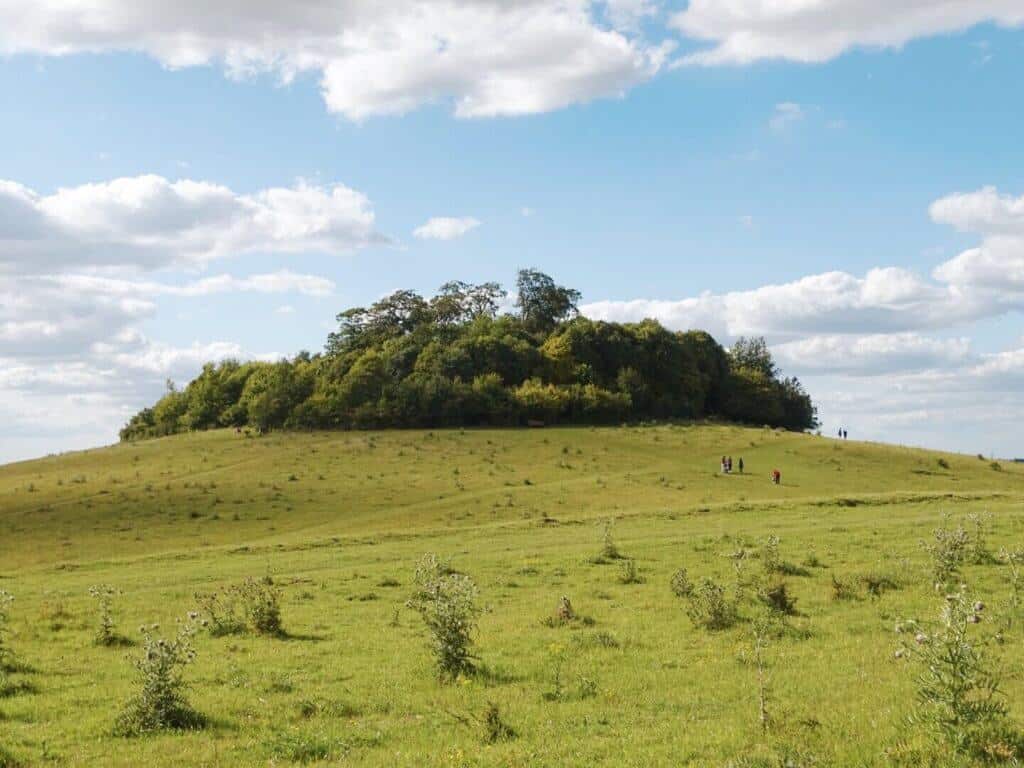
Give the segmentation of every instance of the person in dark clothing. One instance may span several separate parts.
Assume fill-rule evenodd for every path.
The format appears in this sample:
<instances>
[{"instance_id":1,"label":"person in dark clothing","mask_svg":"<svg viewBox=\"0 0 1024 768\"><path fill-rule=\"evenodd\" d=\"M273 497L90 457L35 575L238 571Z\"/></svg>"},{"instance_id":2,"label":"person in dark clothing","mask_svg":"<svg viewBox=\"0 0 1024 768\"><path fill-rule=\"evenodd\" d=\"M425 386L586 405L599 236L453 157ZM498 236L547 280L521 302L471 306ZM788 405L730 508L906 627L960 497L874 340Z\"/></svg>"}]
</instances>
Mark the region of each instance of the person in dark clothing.
<instances>
[{"instance_id":1,"label":"person in dark clothing","mask_svg":"<svg viewBox=\"0 0 1024 768\"><path fill-rule=\"evenodd\" d=\"M741 474L744 472L744 462L741 456L738 461L738 469Z\"/></svg>"}]
</instances>

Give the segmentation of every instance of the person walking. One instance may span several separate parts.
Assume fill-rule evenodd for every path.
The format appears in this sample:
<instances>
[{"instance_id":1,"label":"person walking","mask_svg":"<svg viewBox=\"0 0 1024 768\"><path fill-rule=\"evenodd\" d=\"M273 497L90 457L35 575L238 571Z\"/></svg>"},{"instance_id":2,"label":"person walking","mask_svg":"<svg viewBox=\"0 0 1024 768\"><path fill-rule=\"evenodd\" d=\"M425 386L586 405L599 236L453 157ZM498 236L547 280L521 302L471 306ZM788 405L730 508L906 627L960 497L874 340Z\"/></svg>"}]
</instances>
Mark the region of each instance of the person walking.
<instances>
[{"instance_id":1,"label":"person walking","mask_svg":"<svg viewBox=\"0 0 1024 768\"><path fill-rule=\"evenodd\" d=\"M740 474L743 474L744 470L744 462L742 457L741 456L738 460L738 469Z\"/></svg>"}]
</instances>

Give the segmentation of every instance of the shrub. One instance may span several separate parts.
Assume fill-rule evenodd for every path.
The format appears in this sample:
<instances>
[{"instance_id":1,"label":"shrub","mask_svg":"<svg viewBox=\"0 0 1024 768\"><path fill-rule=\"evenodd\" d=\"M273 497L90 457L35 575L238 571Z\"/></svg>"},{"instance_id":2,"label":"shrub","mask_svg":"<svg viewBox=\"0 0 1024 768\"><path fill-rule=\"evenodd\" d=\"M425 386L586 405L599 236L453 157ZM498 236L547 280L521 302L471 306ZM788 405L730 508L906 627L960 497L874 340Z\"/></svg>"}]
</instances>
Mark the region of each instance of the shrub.
<instances>
[{"instance_id":1,"label":"shrub","mask_svg":"<svg viewBox=\"0 0 1024 768\"><path fill-rule=\"evenodd\" d=\"M831 577L832 600L853 600L857 598L857 591L850 581L838 578L834 573Z\"/></svg>"},{"instance_id":2,"label":"shrub","mask_svg":"<svg viewBox=\"0 0 1024 768\"><path fill-rule=\"evenodd\" d=\"M600 554L600 558L607 560L612 560L621 558L622 556L612 536L612 519L605 522L602 548Z\"/></svg>"},{"instance_id":3,"label":"shrub","mask_svg":"<svg viewBox=\"0 0 1024 768\"><path fill-rule=\"evenodd\" d=\"M417 567L414 576L415 591L407 604L420 614L431 635L431 648L434 654L439 674L442 680L453 680L460 675L474 672L473 658L470 652L473 644L472 636L480 610L477 604L478 590L474 582L467 576L458 573L444 572L441 561L434 555L428 554L423 557Z\"/></svg>"},{"instance_id":4,"label":"shrub","mask_svg":"<svg viewBox=\"0 0 1024 768\"><path fill-rule=\"evenodd\" d=\"M499 706L495 703L488 702L482 721L483 732L482 737L485 744L491 744L514 739L517 735L514 729L502 719Z\"/></svg>"},{"instance_id":5,"label":"shrub","mask_svg":"<svg viewBox=\"0 0 1024 768\"><path fill-rule=\"evenodd\" d=\"M208 593L196 593L195 598L199 607L202 626L207 629L211 636L218 637L242 632L245 628L245 620L239 615L237 591L233 588L227 588Z\"/></svg>"},{"instance_id":6,"label":"shrub","mask_svg":"<svg viewBox=\"0 0 1024 768\"><path fill-rule=\"evenodd\" d=\"M673 575L670 582L670 589L677 597L684 598L688 598L692 595L694 587L689 578L686 568L679 568Z\"/></svg>"},{"instance_id":7,"label":"shrub","mask_svg":"<svg viewBox=\"0 0 1024 768\"><path fill-rule=\"evenodd\" d=\"M134 662L141 689L120 714L115 724L115 735L131 736L163 729L195 729L203 726L204 718L191 708L185 695L187 685L182 676L183 668L195 660L195 651L191 641L195 631L195 614L190 614L188 621L180 622L175 637L169 640L157 636L158 625L140 628L143 638L143 652Z\"/></svg>"},{"instance_id":8,"label":"shrub","mask_svg":"<svg viewBox=\"0 0 1024 768\"><path fill-rule=\"evenodd\" d=\"M97 601L98 613L97 629L95 637L95 644L103 646L110 646L122 643L123 639L117 635L113 613L113 599L120 594L113 586L102 584L89 587L89 594Z\"/></svg>"},{"instance_id":9,"label":"shrub","mask_svg":"<svg viewBox=\"0 0 1024 768\"><path fill-rule=\"evenodd\" d=\"M948 514L944 518L944 524L933 531L933 539L931 543L921 542L922 547L931 559L931 576L936 590L944 588L958 572L965 558L970 540L969 535L962 525L958 524L955 528L948 527L949 519Z\"/></svg>"},{"instance_id":10,"label":"shrub","mask_svg":"<svg viewBox=\"0 0 1024 768\"><path fill-rule=\"evenodd\" d=\"M623 584L639 584L644 582L644 578L640 575L634 560L632 559L623 560L619 581Z\"/></svg>"},{"instance_id":11,"label":"shrub","mask_svg":"<svg viewBox=\"0 0 1024 768\"><path fill-rule=\"evenodd\" d=\"M280 607L280 590L275 586L270 578L256 579L249 576L238 589L238 593L244 607L245 614L249 624L257 633L271 635L283 635L283 630Z\"/></svg>"},{"instance_id":12,"label":"shrub","mask_svg":"<svg viewBox=\"0 0 1024 768\"><path fill-rule=\"evenodd\" d=\"M914 635L914 642L901 649L902 655L917 657L918 663L917 686L917 705L909 720L911 725L962 754L984 752L986 746L991 746L991 733L1005 729L1007 710L1000 687L1000 680L988 663L981 638L973 638L971 628L981 622L984 606L970 597L962 587L957 593L948 595L941 610L939 622L931 632L917 631Z\"/></svg>"},{"instance_id":13,"label":"shrub","mask_svg":"<svg viewBox=\"0 0 1024 768\"><path fill-rule=\"evenodd\" d=\"M566 623L576 619L576 614L570 601L567 596L562 596L559 601L554 614L555 621L559 623Z\"/></svg>"},{"instance_id":14,"label":"shrub","mask_svg":"<svg viewBox=\"0 0 1024 768\"><path fill-rule=\"evenodd\" d=\"M14 600L14 596L5 590L0 589L0 683L3 683L4 673L11 670L14 664L13 654L8 643L10 616L10 607Z\"/></svg>"},{"instance_id":15,"label":"shrub","mask_svg":"<svg viewBox=\"0 0 1024 768\"><path fill-rule=\"evenodd\" d=\"M695 625L710 630L719 630L727 628L733 625L737 619L737 611L735 603L727 599L725 589L711 579L705 578L697 586L690 597L687 611L688 615Z\"/></svg>"},{"instance_id":16,"label":"shrub","mask_svg":"<svg viewBox=\"0 0 1024 768\"><path fill-rule=\"evenodd\" d=\"M758 597L768 608L777 613L785 615L794 615L796 612L795 608L796 600L789 592L786 582L779 580L762 587L758 592Z\"/></svg>"},{"instance_id":17,"label":"shrub","mask_svg":"<svg viewBox=\"0 0 1024 768\"><path fill-rule=\"evenodd\" d=\"M987 565L997 563L998 560L988 546L988 531L991 520L991 515L987 513L972 513L967 515L967 521L971 527L968 557L971 562L977 565Z\"/></svg>"},{"instance_id":18,"label":"shrub","mask_svg":"<svg viewBox=\"0 0 1024 768\"><path fill-rule=\"evenodd\" d=\"M774 535L769 535L762 546L761 553L762 566L766 574L773 574L779 571L782 563L779 552L780 539Z\"/></svg>"},{"instance_id":19,"label":"shrub","mask_svg":"<svg viewBox=\"0 0 1024 768\"><path fill-rule=\"evenodd\" d=\"M949 470L950 466L947 460L943 458L939 458L937 461L937 465L942 469Z\"/></svg>"},{"instance_id":20,"label":"shrub","mask_svg":"<svg viewBox=\"0 0 1024 768\"><path fill-rule=\"evenodd\" d=\"M880 597L884 592L900 589L900 584L898 579L892 576L881 572L872 571L863 574L858 577L859 582L863 585L870 596L875 597Z\"/></svg>"}]
</instances>

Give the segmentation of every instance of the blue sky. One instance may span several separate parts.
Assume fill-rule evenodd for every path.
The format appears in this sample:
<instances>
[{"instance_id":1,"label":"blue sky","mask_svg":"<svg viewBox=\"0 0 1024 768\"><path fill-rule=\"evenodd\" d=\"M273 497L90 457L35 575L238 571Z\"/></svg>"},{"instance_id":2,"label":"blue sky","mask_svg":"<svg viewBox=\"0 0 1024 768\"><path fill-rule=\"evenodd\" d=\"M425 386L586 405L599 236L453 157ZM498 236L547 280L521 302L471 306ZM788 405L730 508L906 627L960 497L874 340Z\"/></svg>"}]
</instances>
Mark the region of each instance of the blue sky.
<instances>
[{"instance_id":1,"label":"blue sky","mask_svg":"<svg viewBox=\"0 0 1024 768\"><path fill-rule=\"evenodd\" d=\"M448 279L513 281L516 268L534 265L584 292L584 312L611 319L659 318L671 327L706 326L725 344L741 332L766 334L786 372L800 375L819 404L827 431L845 425L853 436L1012 456L1024 453L1015 425L1024 417L1024 178L1024 102L1024 12L1006 0L916 1L894 11L875 0L780 1L774 17L753 0L737 0L735 17L712 0L662 5L656 2L428 0L375 10L375 3L341 2L324 17L314 3L297 3L294 18L280 18L270 3L206 15L183 8L136 15L106 0L61 10L61 2L0 27L0 294L0 461L110 442L126 416L158 395L165 377L186 381L208 356L274 356L320 347L337 311L407 286L427 293ZM423 240L413 231L438 216L473 221L462 236Z\"/></svg>"}]
</instances>

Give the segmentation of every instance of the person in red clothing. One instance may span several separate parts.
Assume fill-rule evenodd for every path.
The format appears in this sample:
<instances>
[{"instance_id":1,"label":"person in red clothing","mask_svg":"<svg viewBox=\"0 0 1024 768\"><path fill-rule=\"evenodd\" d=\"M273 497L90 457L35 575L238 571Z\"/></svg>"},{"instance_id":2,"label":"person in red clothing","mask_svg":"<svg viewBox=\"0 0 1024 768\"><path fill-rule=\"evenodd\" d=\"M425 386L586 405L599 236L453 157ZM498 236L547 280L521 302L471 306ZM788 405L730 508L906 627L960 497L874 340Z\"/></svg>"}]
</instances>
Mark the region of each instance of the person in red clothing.
<instances>
[{"instance_id":1,"label":"person in red clothing","mask_svg":"<svg viewBox=\"0 0 1024 768\"><path fill-rule=\"evenodd\" d=\"M772 480L774 484L779 485L781 482L781 472L777 469L772 470Z\"/></svg>"}]
</instances>

